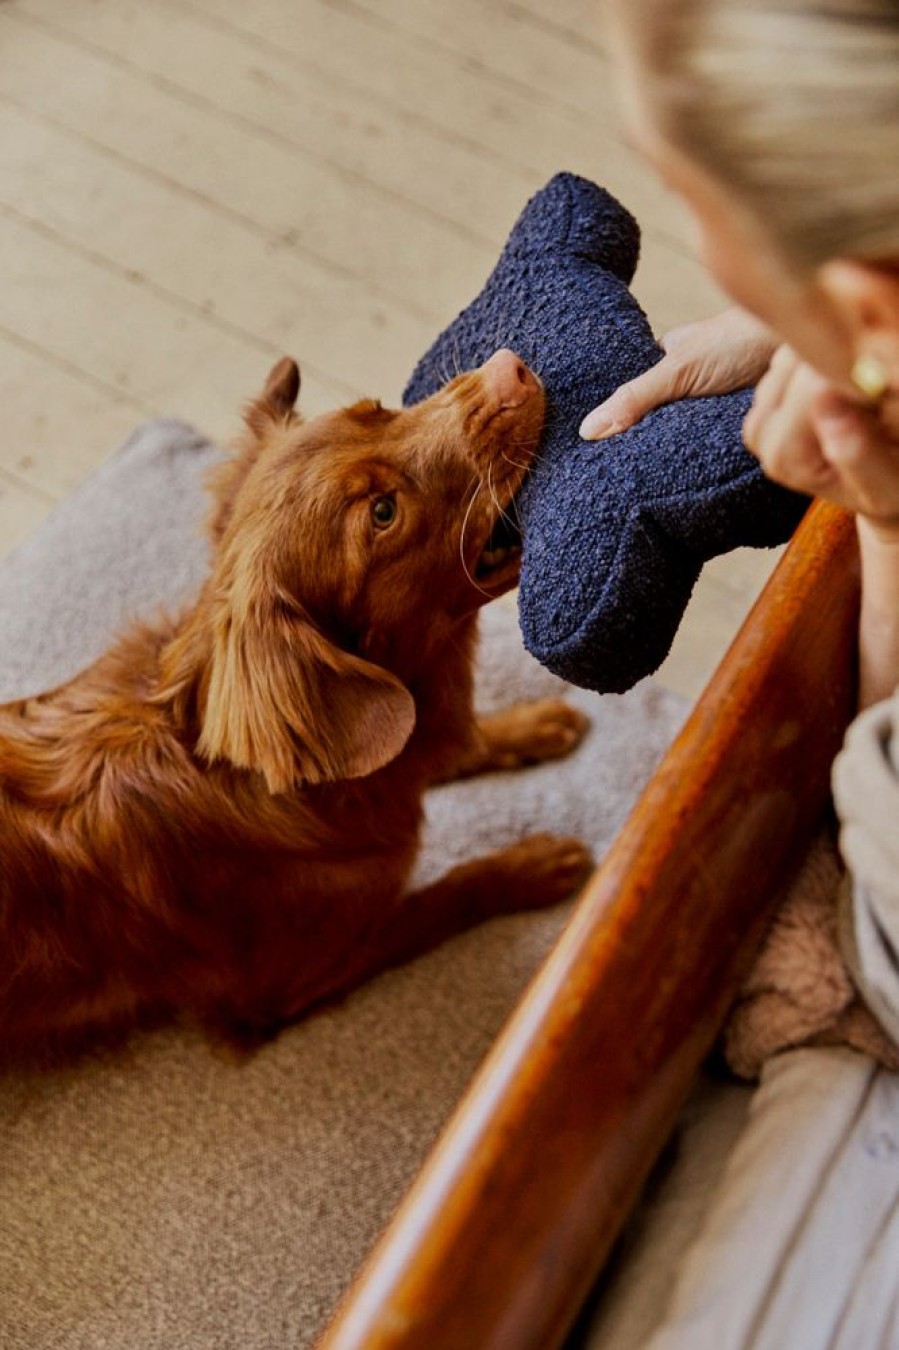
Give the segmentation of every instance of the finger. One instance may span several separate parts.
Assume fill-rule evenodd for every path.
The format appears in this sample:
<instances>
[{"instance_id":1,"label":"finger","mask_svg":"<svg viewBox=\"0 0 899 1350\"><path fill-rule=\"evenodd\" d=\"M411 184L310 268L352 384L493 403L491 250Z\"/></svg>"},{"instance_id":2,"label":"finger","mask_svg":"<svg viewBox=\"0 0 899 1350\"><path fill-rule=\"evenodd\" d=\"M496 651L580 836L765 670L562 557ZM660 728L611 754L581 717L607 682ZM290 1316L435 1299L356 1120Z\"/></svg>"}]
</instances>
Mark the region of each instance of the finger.
<instances>
[{"instance_id":1,"label":"finger","mask_svg":"<svg viewBox=\"0 0 899 1350\"><path fill-rule=\"evenodd\" d=\"M756 424L751 433L752 448L767 476L784 485L805 492L820 493L833 485L834 473L824 455L811 419L812 406L825 385L823 377L805 365L792 362L786 382L781 381L765 408L756 411Z\"/></svg>"},{"instance_id":2,"label":"finger","mask_svg":"<svg viewBox=\"0 0 899 1350\"><path fill-rule=\"evenodd\" d=\"M631 427L650 411L683 395L681 369L674 361L666 357L635 379L621 386L604 402L587 414L580 425L580 436L587 440L598 440L607 438Z\"/></svg>"},{"instance_id":3,"label":"finger","mask_svg":"<svg viewBox=\"0 0 899 1350\"><path fill-rule=\"evenodd\" d=\"M767 371L756 388L750 410L743 422L743 437L745 446L758 456L761 431L782 403L799 364L798 359L789 347L782 346L776 352Z\"/></svg>"},{"instance_id":4,"label":"finger","mask_svg":"<svg viewBox=\"0 0 899 1350\"><path fill-rule=\"evenodd\" d=\"M839 481L841 503L874 519L892 519L899 515L899 445L889 434L874 411L851 404L830 391L816 403L811 422L820 443L822 455Z\"/></svg>"}]
</instances>

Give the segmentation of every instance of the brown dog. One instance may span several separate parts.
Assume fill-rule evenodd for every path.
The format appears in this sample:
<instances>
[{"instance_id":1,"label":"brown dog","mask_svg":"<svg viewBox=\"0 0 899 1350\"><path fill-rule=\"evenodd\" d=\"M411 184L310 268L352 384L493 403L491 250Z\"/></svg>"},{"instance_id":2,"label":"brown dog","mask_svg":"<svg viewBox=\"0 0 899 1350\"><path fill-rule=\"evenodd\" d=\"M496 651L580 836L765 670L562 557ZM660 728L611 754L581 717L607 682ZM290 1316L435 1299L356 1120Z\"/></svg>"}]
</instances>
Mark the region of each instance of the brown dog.
<instances>
[{"instance_id":1,"label":"brown dog","mask_svg":"<svg viewBox=\"0 0 899 1350\"><path fill-rule=\"evenodd\" d=\"M572 892L589 859L578 841L540 836L455 869L437 883L411 895L404 888L416 854L424 789L437 780L564 755L581 738L586 719L559 701L526 706L478 723L472 713L472 663L478 607L516 584L518 562L494 534L534 454L545 413L541 384L512 353L502 352L411 411L391 412L370 401L302 423L294 411L300 373L289 358L274 367L262 396L247 409L245 437L214 479L212 571L196 605L177 620L133 629L87 671L54 692L0 708L0 1046L69 1045L179 1011L233 1041L262 1036L327 998L495 913L556 902Z\"/></svg>"}]
</instances>

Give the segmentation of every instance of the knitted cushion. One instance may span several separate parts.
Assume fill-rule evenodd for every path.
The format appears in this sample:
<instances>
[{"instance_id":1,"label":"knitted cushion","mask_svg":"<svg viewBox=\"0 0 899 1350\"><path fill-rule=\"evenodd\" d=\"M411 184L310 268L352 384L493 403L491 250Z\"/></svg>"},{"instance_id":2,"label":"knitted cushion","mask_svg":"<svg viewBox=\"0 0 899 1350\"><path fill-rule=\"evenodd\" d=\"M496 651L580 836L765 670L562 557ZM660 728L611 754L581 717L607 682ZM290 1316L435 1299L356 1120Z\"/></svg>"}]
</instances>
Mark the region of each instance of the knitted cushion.
<instances>
[{"instance_id":1,"label":"knitted cushion","mask_svg":"<svg viewBox=\"0 0 899 1350\"><path fill-rule=\"evenodd\" d=\"M518 499L523 545L518 615L526 647L539 661L568 681L602 691L623 691L659 666L669 649L703 562L740 545L771 546L787 539L805 507L806 500L768 482L742 444L741 429L751 392L675 402L651 413L635 427L601 443L582 442L577 431L584 415L621 385L655 363L663 353L629 287L639 252L639 229L634 219L608 192L585 180L561 173L530 201L516 224L499 261L482 292L441 335L416 368L404 396L408 404L424 398L445 382L446 372L473 368L500 346L511 346L545 381L549 416L538 463Z\"/></svg>"}]
</instances>

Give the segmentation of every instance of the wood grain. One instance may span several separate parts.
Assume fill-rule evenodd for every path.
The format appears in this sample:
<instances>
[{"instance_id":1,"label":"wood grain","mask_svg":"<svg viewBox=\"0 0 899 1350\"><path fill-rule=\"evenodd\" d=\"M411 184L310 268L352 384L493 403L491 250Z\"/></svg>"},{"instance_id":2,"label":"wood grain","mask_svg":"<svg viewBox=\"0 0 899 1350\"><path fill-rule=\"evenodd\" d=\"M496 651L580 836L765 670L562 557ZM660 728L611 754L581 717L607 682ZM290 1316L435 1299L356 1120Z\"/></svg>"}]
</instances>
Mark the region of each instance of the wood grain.
<instances>
[{"instance_id":1,"label":"wood grain","mask_svg":"<svg viewBox=\"0 0 899 1350\"><path fill-rule=\"evenodd\" d=\"M488 0L453 14L440 4L395 0L383 7L350 0L167 0L5 0L0 9L0 243L6 264L0 340L15 359L0 366L0 398L17 411L0 455L4 477L0 556L148 416L177 416L216 438L232 435L238 410L274 359L289 350L303 365L306 415L367 394L395 405L412 366L439 330L480 286L525 200L563 167L600 180L639 216L646 240L635 292L659 330L720 308L720 294L690 251L681 208L622 138L599 16L586 0L565 0L546 16L536 0Z\"/></svg>"},{"instance_id":2,"label":"wood grain","mask_svg":"<svg viewBox=\"0 0 899 1350\"><path fill-rule=\"evenodd\" d=\"M712 1042L764 925L828 797L830 765L854 705L853 649L859 587L852 520L832 507L813 507L737 639L589 886L568 929L506 1028L406 1201L319 1347L329 1350L549 1350L560 1343L665 1139L699 1065Z\"/></svg>"}]
</instances>

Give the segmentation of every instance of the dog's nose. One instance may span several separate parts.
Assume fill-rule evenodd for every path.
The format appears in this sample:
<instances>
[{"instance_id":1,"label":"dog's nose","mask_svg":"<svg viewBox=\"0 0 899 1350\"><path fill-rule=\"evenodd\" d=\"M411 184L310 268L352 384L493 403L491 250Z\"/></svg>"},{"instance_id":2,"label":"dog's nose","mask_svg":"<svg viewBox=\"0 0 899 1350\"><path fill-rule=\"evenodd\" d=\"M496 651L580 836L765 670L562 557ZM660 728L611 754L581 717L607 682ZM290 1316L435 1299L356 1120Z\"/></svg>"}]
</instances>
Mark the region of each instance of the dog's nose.
<instances>
[{"instance_id":1,"label":"dog's nose","mask_svg":"<svg viewBox=\"0 0 899 1350\"><path fill-rule=\"evenodd\" d=\"M488 390L499 402L502 407L516 407L521 405L540 388L538 379L518 356L509 349L499 349L480 369Z\"/></svg>"}]
</instances>

